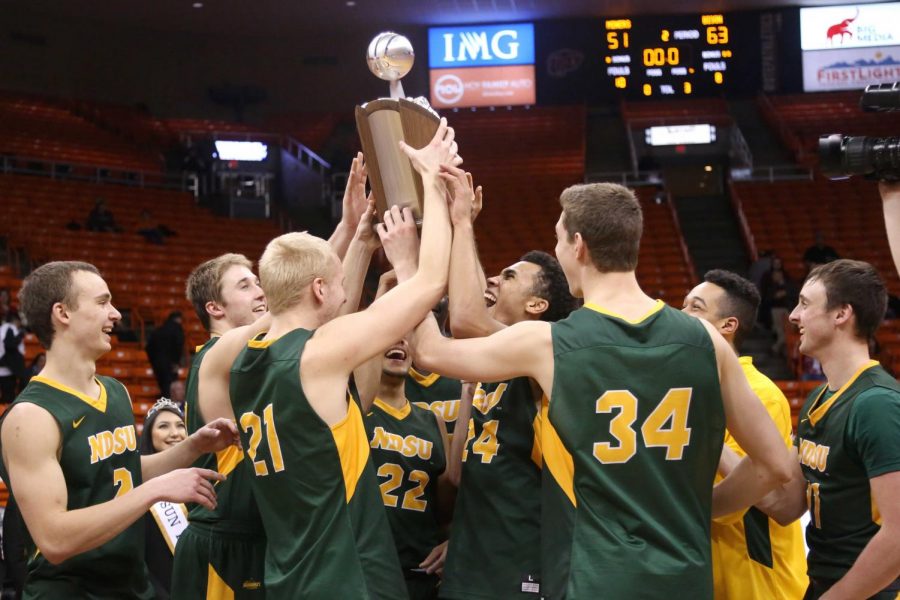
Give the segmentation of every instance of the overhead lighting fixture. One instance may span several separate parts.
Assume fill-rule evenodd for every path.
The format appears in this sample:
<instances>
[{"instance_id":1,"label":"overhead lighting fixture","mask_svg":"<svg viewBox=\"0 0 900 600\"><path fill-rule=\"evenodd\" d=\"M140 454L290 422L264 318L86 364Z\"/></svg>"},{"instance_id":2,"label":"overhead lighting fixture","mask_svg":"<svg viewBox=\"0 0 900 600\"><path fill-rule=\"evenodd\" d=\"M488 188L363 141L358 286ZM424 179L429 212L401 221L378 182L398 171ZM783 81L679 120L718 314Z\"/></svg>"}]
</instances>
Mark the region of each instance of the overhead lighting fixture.
<instances>
[{"instance_id":1,"label":"overhead lighting fixture","mask_svg":"<svg viewBox=\"0 0 900 600\"><path fill-rule=\"evenodd\" d=\"M347 7L355 7L356 5L356 4L355 0L347 0L345 4L346 4Z\"/></svg>"},{"instance_id":2,"label":"overhead lighting fixture","mask_svg":"<svg viewBox=\"0 0 900 600\"><path fill-rule=\"evenodd\" d=\"M193 8L198 9L203 7L204 6L202 2L194 2L192 5Z\"/></svg>"}]
</instances>

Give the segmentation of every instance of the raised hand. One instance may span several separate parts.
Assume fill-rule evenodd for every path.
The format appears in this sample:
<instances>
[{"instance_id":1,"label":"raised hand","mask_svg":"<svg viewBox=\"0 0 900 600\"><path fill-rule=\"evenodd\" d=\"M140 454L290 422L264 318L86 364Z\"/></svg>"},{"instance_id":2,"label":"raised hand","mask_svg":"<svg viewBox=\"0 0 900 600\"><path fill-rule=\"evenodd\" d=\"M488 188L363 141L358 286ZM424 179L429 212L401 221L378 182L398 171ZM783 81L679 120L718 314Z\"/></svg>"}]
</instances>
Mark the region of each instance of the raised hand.
<instances>
[{"instance_id":1,"label":"raised hand","mask_svg":"<svg viewBox=\"0 0 900 600\"><path fill-rule=\"evenodd\" d=\"M441 164L449 164L456 166L462 163L462 158L458 154L458 147L455 141L455 131L447 125L446 118L441 118L439 126L433 138L427 145L420 149L413 148L403 141L399 142L401 150L407 155L416 171L423 176L437 176Z\"/></svg>"},{"instance_id":2,"label":"raised hand","mask_svg":"<svg viewBox=\"0 0 900 600\"><path fill-rule=\"evenodd\" d=\"M396 273L398 280L406 280L414 275L417 268L419 244L417 230L413 214L409 207L400 208L395 205L385 212L383 220L376 228L386 255Z\"/></svg>"},{"instance_id":3,"label":"raised hand","mask_svg":"<svg viewBox=\"0 0 900 600\"><path fill-rule=\"evenodd\" d=\"M371 191L367 198L366 208L362 214L356 229L355 235L360 241L364 243L369 250L374 251L380 244L379 238L376 234L374 225L373 224L376 212L375 205L375 200Z\"/></svg>"},{"instance_id":4,"label":"raised hand","mask_svg":"<svg viewBox=\"0 0 900 600\"><path fill-rule=\"evenodd\" d=\"M353 160L348 177L342 202L342 220L352 227L356 227L367 208L367 200L365 190L367 179L367 169L362 152L359 152Z\"/></svg>"},{"instance_id":5,"label":"raised hand","mask_svg":"<svg viewBox=\"0 0 900 600\"><path fill-rule=\"evenodd\" d=\"M482 187L474 188L471 174L449 164L441 164L439 176L445 182L451 200L450 211L451 222L455 227L464 223L473 223L481 209Z\"/></svg>"},{"instance_id":6,"label":"raised hand","mask_svg":"<svg viewBox=\"0 0 900 600\"><path fill-rule=\"evenodd\" d=\"M158 497L162 500L177 503L197 503L211 510L215 510L217 503L216 493L211 482L225 481L225 476L212 470L196 468L188 468L175 470L155 478L148 483L159 487L160 491Z\"/></svg>"}]
</instances>

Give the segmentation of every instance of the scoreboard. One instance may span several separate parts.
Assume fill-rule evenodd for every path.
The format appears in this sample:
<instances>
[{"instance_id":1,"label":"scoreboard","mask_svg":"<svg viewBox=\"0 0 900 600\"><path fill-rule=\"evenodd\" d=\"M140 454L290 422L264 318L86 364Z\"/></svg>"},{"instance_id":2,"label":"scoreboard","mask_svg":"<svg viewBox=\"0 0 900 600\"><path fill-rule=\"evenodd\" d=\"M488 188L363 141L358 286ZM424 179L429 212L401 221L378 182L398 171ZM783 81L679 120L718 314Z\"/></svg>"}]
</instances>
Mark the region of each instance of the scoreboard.
<instances>
[{"instance_id":1,"label":"scoreboard","mask_svg":"<svg viewBox=\"0 0 900 600\"><path fill-rule=\"evenodd\" d=\"M733 59L733 41L726 14L704 14L660 17L608 19L604 22L604 50L603 59L607 82L612 88L631 96L658 98L716 93L729 83L729 68Z\"/></svg>"}]
</instances>

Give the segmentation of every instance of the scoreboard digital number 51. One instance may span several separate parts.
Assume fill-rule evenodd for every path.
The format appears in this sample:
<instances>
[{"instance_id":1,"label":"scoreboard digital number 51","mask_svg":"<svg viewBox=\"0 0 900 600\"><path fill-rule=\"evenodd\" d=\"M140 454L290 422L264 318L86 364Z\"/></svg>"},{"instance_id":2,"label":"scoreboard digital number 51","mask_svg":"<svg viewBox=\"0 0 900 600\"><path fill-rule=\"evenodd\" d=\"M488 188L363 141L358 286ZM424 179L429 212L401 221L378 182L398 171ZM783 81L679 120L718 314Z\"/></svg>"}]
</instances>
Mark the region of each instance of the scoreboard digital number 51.
<instances>
[{"instance_id":1,"label":"scoreboard digital number 51","mask_svg":"<svg viewBox=\"0 0 900 600\"><path fill-rule=\"evenodd\" d=\"M690 95L696 93L710 93L724 84L732 54L730 32L724 16L719 14L639 19L613 19L605 21L606 73L616 89L648 97Z\"/></svg>"}]
</instances>

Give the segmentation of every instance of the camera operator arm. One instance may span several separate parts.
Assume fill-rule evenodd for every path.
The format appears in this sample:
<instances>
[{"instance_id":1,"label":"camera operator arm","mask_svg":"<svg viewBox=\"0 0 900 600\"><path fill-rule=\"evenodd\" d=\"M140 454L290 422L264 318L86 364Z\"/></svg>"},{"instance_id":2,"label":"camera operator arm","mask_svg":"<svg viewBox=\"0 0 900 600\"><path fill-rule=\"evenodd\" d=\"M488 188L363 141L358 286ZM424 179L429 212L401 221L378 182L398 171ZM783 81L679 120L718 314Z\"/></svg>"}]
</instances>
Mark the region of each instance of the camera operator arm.
<instances>
[{"instance_id":1,"label":"camera operator arm","mask_svg":"<svg viewBox=\"0 0 900 600\"><path fill-rule=\"evenodd\" d=\"M898 273L900 275L900 182L890 183L882 180L879 184L879 189L883 202L884 217L887 234L893 260Z\"/></svg>"}]
</instances>

